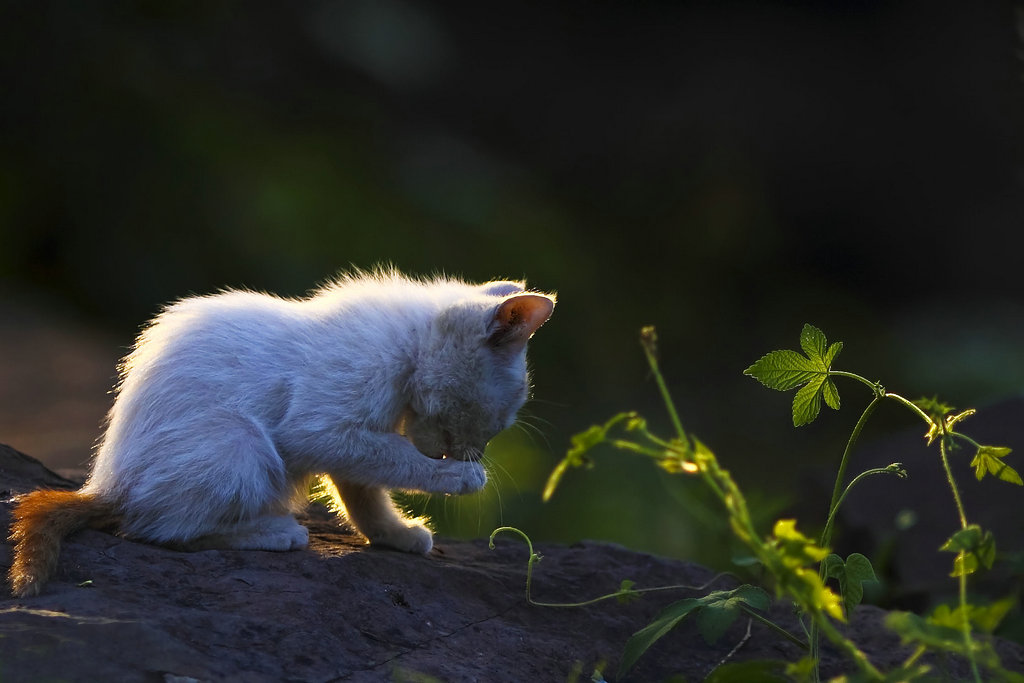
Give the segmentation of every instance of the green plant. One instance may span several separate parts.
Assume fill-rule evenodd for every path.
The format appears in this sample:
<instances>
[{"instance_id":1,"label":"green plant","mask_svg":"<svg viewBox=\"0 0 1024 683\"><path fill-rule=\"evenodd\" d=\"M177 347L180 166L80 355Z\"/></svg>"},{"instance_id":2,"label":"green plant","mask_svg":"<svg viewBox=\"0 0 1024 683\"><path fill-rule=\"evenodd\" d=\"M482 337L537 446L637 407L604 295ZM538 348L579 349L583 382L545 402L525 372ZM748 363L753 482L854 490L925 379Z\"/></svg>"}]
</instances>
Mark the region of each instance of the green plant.
<instances>
[{"instance_id":1,"label":"green plant","mask_svg":"<svg viewBox=\"0 0 1024 683\"><path fill-rule=\"evenodd\" d=\"M929 668L918 661L928 649L958 654L969 660L974 680L981 683L981 667L1002 680L1024 681L1023 677L1003 669L989 641L977 638L975 629L990 632L1013 603L1004 601L982 609L967 601L967 577L982 567L991 568L996 553L993 535L968 522L949 460L950 453L964 443L975 450L971 465L979 479L989 475L1020 486L1021 478L1003 459L1011 449L982 445L957 430L957 425L975 411L953 412L953 408L934 399L909 400L857 374L832 368L843 343L827 344L825 335L812 325L805 325L800 336L801 353L790 350L771 351L744 371L772 390L796 390L792 411L794 426L808 425L818 417L822 401L832 409L840 408L840 396L834 378L854 379L871 389L872 397L850 435L841 458L822 535L817 541L802 534L790 518L776 521L769 535L758 532L742 492L708 447L685 432L657 363L655 329L649 326L641 331L641 343L676 434L668 439L653 434L641 416L627 411L574 436L568 453L551 474L543 495L548 500L569 468L591 465L589 452L601 443L649 458L669 473L699 476L723 506L732 532L771 578L778 596L790 599L810 622L808 634L810 656L786 669L789 675L817 679L818 639L824 635L857 667L850 680L912 680L925 675ZM868 419L883 400L900 404L926 423L928 445L936 443L961 525L940 550L956 553L951 574L959 583L959 604L953 611L944 606L927 618L905 613L892 613L886 624L916 650L898 670L883 674L837 626L862 601L862 583L875 579L869 559L857 552L843 559L829 551L836 513L851 488L877 473L907 477L900 462L867 470L846 483L848 459ZM713 614L701 628L706 636L719 634L722 617L714 612L754 614L767 605L755 586L742 586L730 592L717 591L699 599L689 598L670 605L648 626L635 633L626 644L619 672L623 674L650 645L690 614ZM597 599L635 597L644 592L624 583L620 591ZM527 600L535 558L532 548L527 575ZM829 578L838 582L839 595L827 584Z\"/></svg>"}]
</instances>

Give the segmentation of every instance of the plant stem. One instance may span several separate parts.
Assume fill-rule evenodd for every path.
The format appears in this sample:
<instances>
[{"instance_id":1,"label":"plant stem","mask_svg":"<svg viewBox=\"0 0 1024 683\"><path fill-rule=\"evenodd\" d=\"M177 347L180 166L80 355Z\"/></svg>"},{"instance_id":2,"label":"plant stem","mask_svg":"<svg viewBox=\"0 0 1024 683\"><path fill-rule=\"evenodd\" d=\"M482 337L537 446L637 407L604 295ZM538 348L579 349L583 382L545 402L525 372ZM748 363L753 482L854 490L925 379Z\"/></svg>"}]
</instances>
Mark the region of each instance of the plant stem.
<instances>
[{"instance_id":1,"label":"plant stem","mask_svg":"<svg viewBox=\"0 0 1024 683\"><path fill-rule=\"evenodd\" d=\"M962 631L966 653L971 666L973 676L976 683L981 683L981 678L974 652L973 641L971 634L967 596L967 573L964 569L965 561L965 551L961 551L958 555L960 564L959 581L959 602L962 615ZM948 436L944 435L940 442L940 454L942 462L953 496L960 520L962 529L966 529L968 525L966 514L949 462L947 451L947 445Z\"/></svg>"},{"instance_id":2,"label":"plant stem","mask_svg":"<svg viewBox=\"0 0 1024 683\"><path fill-rule=\"evenodd\" d=\"M686 442L687 438L663 377L659 369L656 356L656 334L653 327L644 327L641 332L641 341L644 352L661 394L673 425L681 441Z\"/></svg>"},{"instance_id":3,"label":"plant stem","mask_svg":"<svg viewBox=\"0 0 1024 683\"><path fill-rule=\"evenodd\" d=\"M867 421L874 411L881 399L877 390L874 397L864 410L857 422L848 440L840 462L828 511L827 520L821 536L820 546L829 548L831 541L831 531L836 513L849 488L843 489L843 485L850 455ZM813 677L815 681L820 680L819 665L819 658L820 638L817 620L812 620L809 633L810 653L814 663ZM851 377L875 387L861 376L840 371L831 371L830 374ZM819 567L819 577L824 580L825 565L823 561Z\"/></svg>"},{"instance_id":4,"label":"plant stem","mask_svg":"<svg viewBox=\"0 0 1024 683\"><path fill-rule=\"evenodd\" d=\"M817 613L813 618L815 624L819 624L821 631L851 659L855 662L859 669L872 680L883 680L883 676L880 672L867 658L865 654L839 632L827 617Z\"/></svg>"},{"instance_id":5,"label":"plant stem","mask_svg":"<svg viewBox=\"0 0 1024 683\"><path fill-rule=\"evenodd\" d=\"M740 602L740 609L751 618L768 627L777 633L800 647L804 650L808 650L808 644L786 630L751 609Z\"/></svg>"},{"instance_id":6,"label":"plant stem","mask_svg":"<svg viewBox=\"0 0 1024 683\"><path fill-rule=\"evenodd\" d=\"M528 604L541 607L570 608L588 606L608 599L620 597L624 595L641 595L647 593L675 590L703 591L720 579L730 574L724 572L718 573L702 585L674 585L635 589L621 590L584 601L572 603L553 603L537 601L532 598L532 577L534 564L540 561L541 556L535 552L531 540L527 534L518 528L505 526L495 529L492 533L489 540L489 547L494 550L494 537L503 532L511 532L519 535L527 544L529 555L526 582L526 600ZM793 640L793 636L779 627L765 620L767 624L783 632ZM806 644L796 639L797 643L806 649ZM761 619L759 615L751 613L752 617Z\"/></svg>"},{"instance_id":7,"label":"plant stem","mask_svg":"<svg viewBox=\"0 0 1024 683\"><path fill-rule=\"evenodd\" d=\"M834 370L829 370L828 373L831 376L840 376L854 379L863 383L869 387L878 395L880 390L878 383L875 383L858 374L844 371Z\"/></svg>"},{"instance_id":8,"label":"plant stem","mask_svg":"<svg viewBox=\"0 0 1024 683\"><path fill-rule=\"evenodd\" d=\"M894 393L887 393L883 395L887 398L895 400L902 404L920 417L924 422L930 426L934 424L932 418L914 403L899 395Z\"/></svg>"},{"instance_id":9,"label":"plant stem","mask_svg":"<svg viewBox=\"0 0 1024 683\"><path fill-rule=\"evenodd\" d=\"M846 495L843 491L843 484L850 454L863 429L865 424L879 403L881 399L876 395L868 405L858 420L849 438L841 460L834 486L833 492L828 511L828 520L831 521L842 499ZM821 538L821 547L828 547L831 539L831 524L827 522Z\"/></svg>"},{"instance_id":10,"label":"plant stem","mask_svg":"<svg viewBox=\"0 0 1024 683\"><path fill-rule=\"evenodd\" d=\"M906 670L907 669L917 662L918 659L926 653L927 649L925 645L919 645L918 647L904 663L903 666Z\"/></svg>"},{"instance_id":11,"label":"plant stem","mask_svg":"<svg viewBox=\"0 0 1024 683\"><path fill-rule=\"evenodd\" d=\"M967 442L969 444L978 449L982 448L981 444L972 438L964 434L954 431L948 431L949 435L960 439Z\"/></svg>"},{"instance_id":12,"label":"plant stem","mask_svg":"<svg viewBox=\"0 0 1024 683\"><path fill-rule=\"evenodd\" d=\"M833 506L825 525L820 545L823 547L828 547L831 535L831 530L839 507L852 488L862 479L868 476L879 474L894 474L898 476L905 477L906 473L899 464L894 464L883 468L872 468L861 473L850 482Z\"/></svg>"},{"instance_id":13,"label":"plant stem","mask_svg":"<svg viewBox=\"0 0 1024 683\"><path fill-rule=\"evenodd\" d=\"M940 441L940 455L949 486L950 486L959 517L962 528L966 528L968 524L965 511L949 462L946 445L947 439L943 437Z\"/></svg>"}]
</instances>

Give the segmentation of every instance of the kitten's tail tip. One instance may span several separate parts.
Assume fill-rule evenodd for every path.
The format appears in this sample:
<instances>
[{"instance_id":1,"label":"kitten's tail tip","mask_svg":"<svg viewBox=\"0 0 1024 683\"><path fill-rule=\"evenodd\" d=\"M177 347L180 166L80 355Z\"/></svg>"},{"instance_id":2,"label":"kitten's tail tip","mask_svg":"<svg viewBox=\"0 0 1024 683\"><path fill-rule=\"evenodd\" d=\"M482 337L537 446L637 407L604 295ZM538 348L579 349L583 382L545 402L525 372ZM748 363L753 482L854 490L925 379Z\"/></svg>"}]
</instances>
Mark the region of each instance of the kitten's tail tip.
<instances>
[{"instance_id":1,"label":"kitten's tail tip","mask_svg":"<svg viewBox=\"0 0 1024 683\"><path fill-rule=\"evenodd\" d=\"M107 526L116 521L117 515L112 505L92 495L75 491L38 490L18 498L12 513L10 540L14 546L14 558L8 575L13 595L18 598L37 596L56 568L62 540L66 536L82 528Z\"/></svg>"}]
</instances>

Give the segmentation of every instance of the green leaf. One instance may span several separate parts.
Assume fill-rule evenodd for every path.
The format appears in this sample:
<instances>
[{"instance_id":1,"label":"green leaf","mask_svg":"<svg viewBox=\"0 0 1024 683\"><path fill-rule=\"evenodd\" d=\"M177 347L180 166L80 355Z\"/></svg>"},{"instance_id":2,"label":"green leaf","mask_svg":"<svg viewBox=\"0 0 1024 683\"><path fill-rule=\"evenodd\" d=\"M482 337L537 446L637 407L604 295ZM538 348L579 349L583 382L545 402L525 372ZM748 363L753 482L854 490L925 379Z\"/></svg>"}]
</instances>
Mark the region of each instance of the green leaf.
<instances>
[{"instance_id":1,"label":"green leaf","mask_svg":"<svg viewBox=\"0 0 1024 683\"><path fill-rule=\"evenodd\" d=\"M571 464L575 466L579 466L585 463L585 457L586 453L604 441L607 433L607 428L603 426L594 425L583 432L578 433L572 436L570 440L571 445L566 456L566 460Z\"/></svg>"},{"instance_id":2,"label":"green leaf","mask_svg":"<svg viewBox=\"0 0 1024 683\"><path fill-rule=\"evenodd\" d=\"M715 591L701 598L689 598L673 603L664 609L650 624L633 634L625 645L619 669L620 679L651 646L691 613L699 610L698 626L709 645L726 630L742 609L741 602L755 609L766 610L770 605L770 598L764 590L750 585L743 585L729 591Z\"/></svg>"},{"instance_id":3,"label":"green leaf","mask_svg":"<svg viewBox=\"0 0 1024 683\"><path fill-rule=\"evenodd\" d=\"M973 574L981 565L990 570L994 562L996 555L996 548L994 536L990 531L983 531L977 524L973 524L956 532L940 547L940 551L953 552L958 553L951 576L955 577Z\"/></svg>"},{"instance_id":4,"label":"green leaf","mask_svg":"<svg viewBox=\"0 0 1024 683\"><path fill-rule=\"evenodd\" d=\"M633 634L625 645L620 663L618 677L622 678L632 667L644 652L694 610L700 608L703 604L700 599L688 598L669 605L647 626Z\"/></svg>"},{"instance_id":5,"label":"green leaf","mask_svg":"<svg viewBox=\"0 0 1024 683\"><path fill-rule=\"evenodd\" d=\"M627 604L640 599L641 595L638 591L634 590L635 582L625 578L621 583L616 599L621 604Z\"/></svg>"},{"instance_id":6,"label":"green leaf","mask_svg":"<svg viewBox=\"0 0 1024 683\"><path fill-rule=\"evenodd\" d=\"M768 353L745 370L744 374L751 376L769 388L781 391L789 390L802 385L821 374L820 368L809 359L794 351L788 350L779 350Z\"/></svg>"},{"instance_id":7,"label":"green leaf","mask_svg":"<svg viewBox=\"0 0 1024 683\"><path fill-rule=\"evenodd\" d=\"M770 599L767 593L761 589L750 585L744 585L730 591L715 591L701 599L704 605L697 615L697 625L704 639L709 645L714 644L742 612L742 604L746 604L752 608L764 611L770 606Z\"/></svg>"},{"instance_id":8,"label":"green leaf","mask_svg":"<svg viewBox=\"0 0 1024 683\"><path fill-rule=\"evenodd\" d=\"M878 581L869 559L860 553L851 553L844 562L838 555L832 554L827 557L825 561L826 576L837 579L843 599L844 609L847 616L851 614L853 610L863 600L863 583L869 581Z\"/></svg>"},{"instance_id":9,"label":"green leaf","mask_svg":"<svg viewBox=\"0 0 1024 683\"><path fill-rule=\"evenodd\" d=\"M1002 669L998 656L990 641L972 638L965 640L963 630L963 614L959 608L951 611L948 606L940 606L931 617L925 618L906 612L892 612L885 619L885 625L900 635L904 644L913 643L926 646L931 649L965 655L970 651L972 658L982 665L1000 673L998 680L1020 680L1019 675Z\"/></svg>"},{"instance_id":10,"label":"green leaf","mask_svg":"<svg viewBox=\"0 0 1024 683\"><path fill-rule=\"evenodd\" d=\"M914 613L895 611L887 615L884 622L886 627L898 634L904 644L915 643L938 649L961 654L965 653L963 634L959 629L944 625L931 623Z\"/></svg>"},{"instance_id":11,"label":"green leaf","mask_svg":"<svg viewBox=\"0 0 1024 683\"><path fill-rule=\"evenodd\" d=\"M828 347L824 332L809 324L805 324L800 334L800 344L806 356L791 350L779 350L768 353L745 370L745 374L753 377L769 388L782 391L799 388L793 402L793 426L800 426L811 422L819 415L822 397L830 408L839 409L840 403L838 389L829 377L831 364L842 349L842 342L837 342Z\"/></svg>"},{"instance_id":12,"label":"green leaf","mask_svg":"<svg viewBox=\"0 0 1024 683\"><path fill-rule=\"evenodd\" d=\"M704 607L697 614L697 626L705 642L710 645L716 643L719 639L740 614L740 608L726 605L718 605Z\"/></svg>"},{"instance_id":13,"label":"green leaf","mask_svg":"<svg viewBox=\"0 0 1024 683\"><path fill-rule=\"evenodd\" d=\"M794 398L792 411L793 417L793 423L795 427L810 423L819 415L823 382L816 379L809 382L798 390Z\"/></svg>"},{"instance_id":14,"label":"green leaf","mask_svg":"<svg viewBox=\"0 0 1024 683\"><path fill-rule=\"evenodd\" d=\"M731 591L733 597L729 599L744 602L752 608L760 611L764 611L768 610L771 604L771 599L768 593L761 588L747 584L744 584Z\"/></svg>"},{"instance_id":15,"label":"green leaf","mask_svg":"<svg viewBox=\"0 0 1024 683\"><path fill-rule=\"evenodd\" d=\"M812 680L813 674L815 670L817 661L814 657L806 656L795 662L789 663L786 667L785 673L793 680L803 682Z\"/></svg>"},{"instance_id":16,"label":"green leaf","mask_svg":"<svg viewBox=\"0 0 1024 683\"><path fill-rule=\"evenodd\" d=\"M1002 458L1009 454L1013 450L1007 447L980 446L970 465L975 468L976 479L981 480L986 474L991 474L1001 480L1018 485L1024 485L1021 476L1011 467L1002 461Z\"/></svg>"},{"instance_id":17,"label":"green leaf","mask_svg":"<svg viewBox=\"0 0 1024 683\"><path fill-rule=\"evenodd\" d=\"M847 557L846 564L846 573L849 580L856 581L861 583L870 581L877 582L878 580L871 563L867 557L859 553L852 553Z\"/></svg>"},{"instance_id":18,"label":"green leaf","mask_svg":"<svg viewBox=\"0 0 1024 683\"><path fill-rule=\"evenodd\" d=\"M994 632L1008 612L1016 605L1016 599L1010 596L997 601L985 606L972 605L970 609L969 616L970 621L978 628L983 631L990 634Z\"/></svg>"},{"instance_id":19,"label":"green leaf","mask_svg":"<svg viewBox=\"0 0 1024 683\"><path fill-rule=\"evenodd\" d=\"M739 555L731 558L731 562L737 566L746 568L762 564L760 559L753 555Z\"/></svg>"},{"instance_id":20,"label":"green leaf","mask_svg":"<svg viewBox=\"0 0 1024 683\"><path fill-rule=\"evenodd\" d=\"M924 412L930 416L933 422L938 422L943 421L946 415L953 412L956 408L953 406L940 401L936 396L929 398L925 396L911 402Z\"/></svg>"},{"instance_id":21,"label":"green leaf","mask_svg":"<svg viewBox=\"0 0 1024 683\"><path fill-rule=\"evenodd\" d=\"M834 342L828 349L824 358L824 363L826 367L830 367L834 360L838 355L844 346L842 342Z\"/></svg>"},{"instance_id":22,"label":"green leaf","mask_svg":"<svg viewBox=\"0 0 1024 683\"><path fill-rule=\"evenodd\" d=\"M840 407L840 399L838 390L833 380L829 378L823 383L822 388L823 397L827 405L834 410L838 410Z\"/></svg>"},{"instance_id":23,"label":"green leaf","mask_svg":"<svg viewBox=\"0 0 1024 683\"><path fill-rule=\"evenodd\" d=\"M570 464L569 459L563 459L556 466L549 477L542 494L542 501L546 502L551 498L560 481Z\"/></svg>"},{"instance_id":24,"label":"green leaf","mask_svg":"<svg viewBox=\"0 0 1024 683\"><path fill-rule=\"evenodd\" d=\"M826 351L826 338L823 332L819 329L809 324L805 324L801 331L800 340L800 344L806 355L811 359L824 359Z\"/></svg>"},{"instance_id":25,"label":"green leaf","mask_svg":"<svg viewBox=\"0 0 1024 683\"><path fill-rule=\"evenodd\" d=\"M550 499L565 473L569 467L591 466L590 459L586 456L590 450L606 441L608 432L621 422L627 421L627 429L636 429L638 417L635 412L623 412L614 416L603 425L594 425L570 438L570 447L562 461L555 468L549 477L542 494L542 500L546 502Z\"/></svg>"},{"instance_id":26,"label":"green leaf","mask_svg":"<svg viewBox=\"0 0 1024 683\"><path fill-rule=\"evenodd\" d=\"M753 660L745 662L731 662L718 667L704 679L704 683L748 683L755 681L762 683L785 683L790 680L785 674L786 662L779 660Z\"/></svg>"},{"instance_id":27,"label":"green leaf","mask_svg":"<svg viewBox=\"0 0 1024 683\"><path fill-rule=\"evenodd\" d=\"M981 527L975 524L971 524L965 528L957 531L940 547L940 551L954 552L967 551L972 550L980 544L983 534Z\"/></svg>"}]
</instances>

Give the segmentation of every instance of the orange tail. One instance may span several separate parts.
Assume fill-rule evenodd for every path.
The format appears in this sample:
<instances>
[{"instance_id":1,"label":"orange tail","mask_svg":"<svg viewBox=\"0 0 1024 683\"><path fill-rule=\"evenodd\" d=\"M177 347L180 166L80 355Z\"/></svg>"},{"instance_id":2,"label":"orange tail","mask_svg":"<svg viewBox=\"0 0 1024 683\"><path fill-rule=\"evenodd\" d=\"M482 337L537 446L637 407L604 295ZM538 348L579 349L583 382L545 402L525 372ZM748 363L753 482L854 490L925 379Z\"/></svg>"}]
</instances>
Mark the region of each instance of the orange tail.
<instances>
[{"instance_id":1,"label":"orange tail","mask_svg":"<svg viewBox=\"0 0 1024 683\"><path fill-rule=\"evenodd\" d=\"M14 544L14 559L8 575L14 596L19 597L38 595L44 583L49 579L56 567L62 539L73 532L83 528L107 526L117 520L116 510L108 503L99 500L94 496L73 491L39 490L20 497L12 513L13 518L10 539Z\"/></svg>"}]
</instances>

